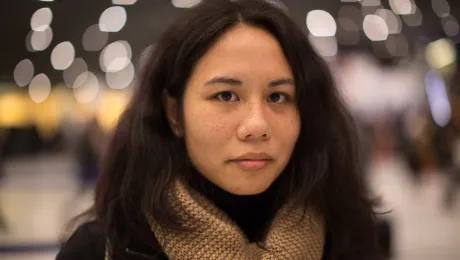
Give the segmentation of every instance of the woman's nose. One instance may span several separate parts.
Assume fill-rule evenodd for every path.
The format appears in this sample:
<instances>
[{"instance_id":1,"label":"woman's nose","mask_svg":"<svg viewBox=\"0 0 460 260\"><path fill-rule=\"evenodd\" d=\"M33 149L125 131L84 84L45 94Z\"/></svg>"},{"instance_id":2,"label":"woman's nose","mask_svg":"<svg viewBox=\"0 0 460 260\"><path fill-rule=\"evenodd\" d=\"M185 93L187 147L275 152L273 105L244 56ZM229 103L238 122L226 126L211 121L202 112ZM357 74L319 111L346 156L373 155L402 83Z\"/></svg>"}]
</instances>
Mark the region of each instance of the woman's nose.
<instances>
[{"instance_id":1,"label":"woman's nose","mask_svg":"<svg viewBox=\"0 0 460 260\"><path fill-rule=\"evenodd\" d=\"M248 104L248 109L244 112L245 114L238 128L237 133L238 138L243 141L258 140L266 140L270 138L271 131L269 121L268 123L265 108L262 104Z\"/></svg>"}]
</instances>

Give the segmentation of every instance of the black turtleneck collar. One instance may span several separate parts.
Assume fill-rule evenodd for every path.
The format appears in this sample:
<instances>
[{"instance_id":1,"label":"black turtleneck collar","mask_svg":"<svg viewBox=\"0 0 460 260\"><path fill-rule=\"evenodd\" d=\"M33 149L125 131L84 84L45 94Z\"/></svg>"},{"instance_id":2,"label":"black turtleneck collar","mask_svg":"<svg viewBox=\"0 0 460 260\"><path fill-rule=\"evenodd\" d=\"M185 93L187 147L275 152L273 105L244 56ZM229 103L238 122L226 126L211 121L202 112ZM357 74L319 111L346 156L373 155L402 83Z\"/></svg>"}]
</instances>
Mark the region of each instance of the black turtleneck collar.
<instances>
[{"instance_id":1,"label":"black turtleneck collar","mask_svg":"<svg viewBox=\"0 0 460 260\"><path fill-rule=\"evenodd\" d=\"M255 195L234 195L222 189L208 180L196 171L193 172L190 184L191 186L205 196L228 215L241 229L246 235L250 242L256 242L261 240L265 231L279 206L275 204L279 183L275 181L268 189L262 193Z\"/></svg>"}]
</instances>

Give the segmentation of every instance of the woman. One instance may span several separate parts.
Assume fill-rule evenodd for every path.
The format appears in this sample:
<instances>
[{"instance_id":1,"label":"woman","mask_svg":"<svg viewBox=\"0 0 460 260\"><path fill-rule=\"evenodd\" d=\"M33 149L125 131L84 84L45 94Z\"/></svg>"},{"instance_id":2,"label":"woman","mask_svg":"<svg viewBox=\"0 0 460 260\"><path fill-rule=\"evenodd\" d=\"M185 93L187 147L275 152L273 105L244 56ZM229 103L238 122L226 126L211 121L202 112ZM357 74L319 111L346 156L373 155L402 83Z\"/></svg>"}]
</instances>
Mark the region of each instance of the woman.
<instances>
[{"instance_id":1,"label":"woman","mask_svg":"<svg viewBox=\"0 0 460 260\"><path fill-rule=\"evenodd\" d=\"M283 10L271 2L259 0L209 0L195 6L170 27L159 41L146 66L139 85L114 134L96 190L94 212L95 221L82 225L63 246L57 260L82 259L91 260L114 259L354 259L379 259L374 226L373 204L359 171L355 131L351 117L339 98L326 65L313 50L304 33Z\"/></svg>"}]
</instances>

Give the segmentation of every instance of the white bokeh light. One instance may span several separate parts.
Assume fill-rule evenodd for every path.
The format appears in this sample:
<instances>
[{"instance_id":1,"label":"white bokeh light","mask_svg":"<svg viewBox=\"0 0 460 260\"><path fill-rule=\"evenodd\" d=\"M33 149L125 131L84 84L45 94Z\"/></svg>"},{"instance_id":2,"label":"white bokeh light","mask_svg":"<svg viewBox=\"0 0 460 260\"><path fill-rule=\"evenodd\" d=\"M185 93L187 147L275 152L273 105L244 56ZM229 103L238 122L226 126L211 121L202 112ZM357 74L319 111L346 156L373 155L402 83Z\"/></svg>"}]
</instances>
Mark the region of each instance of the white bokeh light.
<instances>
[{"instance_id":1,"label":"white bokeh light","mask_svg":"<svg viewBox=\"0 0 460 260\"><path fill-rule=\"evenodd\" d=\"M99 29L99 25L95 24L88 27L85 31L82 38L83 49L87 51L100 51L107 43L109 36L108 32L104 32Z\"/></svg>"},{"instance_id":2,"label":"white bokeh light","mask_svg":"<svg viewBox=\"0 0 460 260\"><path fill-rule=\"evenodd\" d=\"M132 55L132 51L130 46L128 42L124 41L116 41L106 46L101 53L99 59L101 70L105 72L116 72L121 70L125 68L131 61Z\"/></svg>"},{"instance_id":3,"label":"white bokeh light","mask_svg":"<svg viewBox=\"0 0 460 260\"><path fill-rule=\"evenodd\" d=\"M402 20L391 11L387 9L378 9L375 14L383 18L385 21L388 27L388 33L391 34L397 34L401 33L402 29Z\"/></svg>"},{"instance_id":4,"label":"white bokeh light","mask_svg":"<svg viewBox=\"0 0 460 260\"><path fill-rule=\"evenodd\" d=\"M335 21L332 15L327 12L323 10L313 10L308 13L306 19L306 23L309 30L312 35L318 37L330 37L335 36L337 30L337 26Z\"/></svg>"},{"instance_id":5,"label":"white bokeh light","mask_svg":"<svg viewBox=\"0 0 460 260\"><path fill-rule=\"evenodd\" d=\"M107 72L106 75L106 82L109 87L113 89L123 89L127 87L132 83L133 79L134 79L135 71L134 67L132 63L129 63L125 68L117 72Z\"/></svg>"},{"instance_id":6,"label":"white bokeh light","mask_svg":"<svg viewBox=\"0 0 460 260\"><path fill-rule=\"evenodd\" d=\"M116 5L132 5L136 3L138 1L136 0L112 0L112 3Z\"/></svg>"},{"instance_id":7,"label":"white bokeh light","mask_svg":"<svg viewBox=\"0 0 460 260\"><path fill-rule=\"evenodd\" d=\"M391 8L395 14L403 15L407 15L412 14L415 12L416 6L413 0L389 0L389 4Z\"/></svg>"},{"instance_id":8,"label":"white bokeh light","mask_svg":"<svg viewBox=\"0 0 460 260\"><path fill-rule=\"evenodd\" d=\"M81 58L76 58L68 68L64 70L63 74L64 82L65 83L67 87L73 87L75 82L78 77L78 76L82 75L84 76L88 74L83 74L88 71L88 67L85 61ZM83 81L84 78L79 79Z\"/></svg>"},{"instance_id":9,"label":"white bokeh light","mask_svg":"<svg viewBox=\"0 0 460 260\"><path fill-rule=\"evenodd\" d=\"M171 0L172 5L177 8L190 8L200 3L202 1L200 0Z\"/></svg>"},{"instance_id":10,"label":"white bokeh light","mask_svg":"<svg viewBox=\"0 0 460 260\"><path fill-rule=\"evenodd\" d=\"M93 73L88 71L83 73L78 76L74 83L73 90L73 94L78 103L85 104L92 102L97 96L100 88L99 84L99 80L97 78Z\"/></svg>"},{"instance_id":11,"label":"white bokeh light","mask_svg":"<svg viewBox=\"0 0 460 260\"><path fill-rule=\"evenodd\" d=\"M51 28L52 27L48 27L43 31L31 31L27 37L26 38L26 45L28 50L32 52L38 51L42 51L48 48L53 38L53 32Z\"/></svg>"},{"instance_id":12,"label":"white bokeh light","mask_svg":"<svg viewBox=\"0 0 460 260\"><path fill-rule=\"evenodd\" d=\"M51 54L51 63L54 69L59 70L64 70L69 67L72 63L75 57L75 51L74 47L71 42L67 41L66 42L62 42L57 45L53 50Z\"/></svg>"},{"instance_id":13,"label":"white bokeh light","mask_svg":"<svg viewBox=\"0 0 460 260\"><path fill-rule=\"evenodd\" d=\"M388 27L384 19L381 17L377 15L368 15L364 18L363 25L363 29L365 34L370 40L375 41L384 41L388 38L389 32Z\"/></svg>"},{"instance_id":14,"label":"white bokeh light","mask_svg":"<svg viewBox=\"0 0 460 260\"><path fill-rule=\"evenodd\" d=\"M30 25L31 25L31 29L35 31L43 31L47 29L50 25L52 21L53 16L52 12L50 8L41 8L34 12L34 13L31 18Z\"/></svg>"},{"instance_id":15,"label":"white bokeh light","mask_svg":"<svg viewBox=\"0 0 460 260\"><path fill-rule=\"evenodd\" d=\"M17 64L14 70L14 79L17 85L21 87L23 87L29 84L32 79L34 75L34 66L32 62L28 59L24 59Z\"/></svg>"},{"instance_id":16,"label":"white bokeh light","mask_svg":"<svg viewBox=\"0 0 460 260\"><path fill-rule=\"evenodd\" d=\"M51 83L49 79L46 75L42 73L35 76L30 83L29 88L29 94L32 100L36 103L41 103L45 101L48 97L51 91Z\"/></svg>"},{"instance_id":17,"label":"white bokeh light","mask_svg":"<svg viewBox=\"0 0 460 260\"><path fill-rule=\"evenodd\" d=\"M121 30L125 25L127 20L127 14L125 8L120 6L114 6L107 8L101 15L99 19L99 28L101 31L108 32L117 32Z\"/></svg>"}]
</instances>

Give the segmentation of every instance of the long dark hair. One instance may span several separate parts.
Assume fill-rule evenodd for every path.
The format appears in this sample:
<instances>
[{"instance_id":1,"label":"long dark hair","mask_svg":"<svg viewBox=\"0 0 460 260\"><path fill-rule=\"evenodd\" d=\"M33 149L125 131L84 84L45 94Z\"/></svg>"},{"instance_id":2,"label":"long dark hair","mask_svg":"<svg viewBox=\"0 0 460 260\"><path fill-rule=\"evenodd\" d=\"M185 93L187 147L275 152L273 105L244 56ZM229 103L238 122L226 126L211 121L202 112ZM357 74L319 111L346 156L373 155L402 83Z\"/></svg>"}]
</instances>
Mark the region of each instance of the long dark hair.
<instances>
[{"instance_id":1,"label":"long dark hair","mask_svg":"<svg viewBox=\"0 0 460 260\"><path fill-rule=\"evenodd\" d=\"M183 140L173 134L167 119L164 104L164 93L176 99L180 106L186 83L196 63L222 34L239 23L262 28L277 38L292 69L296 85L297 106L301 117L301 132L288 167L280 177L280 192L283 197L315 205L324 216L331 241L331 247L328 259L374 259L377 250L373 208L374 204L366 187L359 165L357 137L353 120L338 94L327 66L314 50L309 42L305 32L294 23L284 9L270 1L256 0L206 0L189 10L166 31L156 45L141 75L139 84L128 107L120 119L103 162L102 172L96 189L94 211L103 228L112 253L121 252L124 238L128 235L144 242L146 247L153 246L154 237L146 219L147 214L166 226L175 226L175 217L168 204L167 194L174 181L190 173L190 165Z\"/></svg>"}]
</instances>

